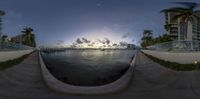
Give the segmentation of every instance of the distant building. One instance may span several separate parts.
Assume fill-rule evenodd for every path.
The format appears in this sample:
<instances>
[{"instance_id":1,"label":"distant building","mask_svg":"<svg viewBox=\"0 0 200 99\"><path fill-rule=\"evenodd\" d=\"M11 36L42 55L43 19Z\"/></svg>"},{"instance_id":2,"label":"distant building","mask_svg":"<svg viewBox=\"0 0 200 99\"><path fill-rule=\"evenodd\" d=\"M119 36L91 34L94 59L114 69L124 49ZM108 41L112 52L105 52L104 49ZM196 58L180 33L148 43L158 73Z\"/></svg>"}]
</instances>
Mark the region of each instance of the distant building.
<instances>
[{"instance_id":1,"label":"distant building","mask_svg":"<svg viewBox=\"0 0 200 99\"><path fill-rule=\"evenodd\" d=\"M179 19L172 22L171 20L174 16L178 14L179 13L170 12L166 12L168 13L165 13L166 24L165 27L167 31L172 39L173 40L187 40L189 41L196 40L200 41L200 19L198 19L194 17L191 22L188 22L188 24L184 22ZM200 17L200 14L199 15Z\"/></svg>"},{"instance_id":2,"label":"distant building","mask_svg":"<svg viewBox=\"0 0 200 99\"><path fill-rule=\"evenodd\" d=\"M11 41L15 43L21 43L25 41L25 37L21 34L20 35L16 35L18 36L11 37Z\"/></svg>"}]
</instances>

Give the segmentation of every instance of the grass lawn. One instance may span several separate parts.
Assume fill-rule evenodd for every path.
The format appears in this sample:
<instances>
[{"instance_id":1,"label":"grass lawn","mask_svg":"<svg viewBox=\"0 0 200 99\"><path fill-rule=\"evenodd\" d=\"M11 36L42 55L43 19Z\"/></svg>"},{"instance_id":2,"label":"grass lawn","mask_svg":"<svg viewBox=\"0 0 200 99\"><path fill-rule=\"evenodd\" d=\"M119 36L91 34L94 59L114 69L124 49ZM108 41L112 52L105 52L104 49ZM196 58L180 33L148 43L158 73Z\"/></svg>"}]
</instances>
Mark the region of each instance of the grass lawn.
<instances>
[{"instance_id":1,"label":"grass lawn","mask_svg":"<svg viewBox=\"0 0 200 99\"><path fill-rule=\"evenodd\" d=\"M161 65L174 70L179 71L189 71L196 70L200 70L200 63L194 64L181 64L173 62L171 62L159 59L150 55L148 55L142 52L142 53L155 62Z\"/></svg>"},{"instance_id":2,"label":"grass lawn","mask_svg":"<svg viewBox=\"0 0 200 99\"><path fill-rule=\"evenodd\" d=\"M31 54L34 53L32 52L29 54L27 54L20 57L16 59L10 60L4 62L0 62L0 70L3 70L18 64L20 63Z\"/></svg>"}]
</instances>

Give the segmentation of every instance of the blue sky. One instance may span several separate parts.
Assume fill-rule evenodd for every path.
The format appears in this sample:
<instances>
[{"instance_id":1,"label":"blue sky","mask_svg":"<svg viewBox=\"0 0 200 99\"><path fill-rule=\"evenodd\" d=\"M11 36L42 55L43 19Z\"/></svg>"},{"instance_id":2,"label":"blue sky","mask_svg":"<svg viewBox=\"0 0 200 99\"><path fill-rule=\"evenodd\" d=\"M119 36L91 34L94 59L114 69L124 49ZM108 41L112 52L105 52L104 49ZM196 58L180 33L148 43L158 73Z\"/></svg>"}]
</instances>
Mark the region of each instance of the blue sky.
<instances>
[{"instance_id":1,"label":"blue sky","mask_svg":"<svg viewBox=\"0 0 200 99\"><path fill-rule=\"evenodd\" d=\"M137 44L140 40L144 29L150 29L154 31L154 37L165 33L164 26L164 14L159 11L163 9L174 6L174 5L169 2L178 1L191 1L195 2L200 3L198 0L0 0L0 9L6 11L6 14L3 18L3 32L10 36L14 36L19 34L23 27L29 26L33 28L36 35L38 45L52 45L57 44L60 40L64 41L64 44L70 44L74 42L78 38L84 37L90 40L109 38L113 42L117 42L124 41Z\"/></svg>"}]
</instances>

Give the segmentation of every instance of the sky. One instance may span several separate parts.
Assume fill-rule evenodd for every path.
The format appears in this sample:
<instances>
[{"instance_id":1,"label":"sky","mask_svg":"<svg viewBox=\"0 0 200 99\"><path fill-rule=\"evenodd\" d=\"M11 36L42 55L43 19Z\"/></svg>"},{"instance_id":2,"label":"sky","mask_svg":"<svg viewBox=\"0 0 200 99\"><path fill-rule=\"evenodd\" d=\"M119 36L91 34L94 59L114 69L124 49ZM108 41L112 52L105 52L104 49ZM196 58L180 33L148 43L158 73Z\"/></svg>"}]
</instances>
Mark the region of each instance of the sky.
<instances>
[{"instance_id":1,"label":"sky","mask_svg":"<svg viewBox=\"0 0 200 99\"><path fill-rule=\"evenodd\" d=\"M144 29L149 29L153 31L155 37L161 35L165 33L164 27L165 19L164 14L159 12L163 9L175 6L175 5L169 2L182 1L187 1L200 3L200 1L196 0L0 0L0 10L4 10L7 14L3 18L3 33L11 37L14 36L19 35L24 27L32 27L36 36L37 46L47 46L58 45L62 42L62 45L69 45L77 41L79 37L80 41L83 38L92 41L102 40L101 41L109 39L111 43L122 42L133 43L137 45L139 44Z\"/></svg>"}]
</instances>

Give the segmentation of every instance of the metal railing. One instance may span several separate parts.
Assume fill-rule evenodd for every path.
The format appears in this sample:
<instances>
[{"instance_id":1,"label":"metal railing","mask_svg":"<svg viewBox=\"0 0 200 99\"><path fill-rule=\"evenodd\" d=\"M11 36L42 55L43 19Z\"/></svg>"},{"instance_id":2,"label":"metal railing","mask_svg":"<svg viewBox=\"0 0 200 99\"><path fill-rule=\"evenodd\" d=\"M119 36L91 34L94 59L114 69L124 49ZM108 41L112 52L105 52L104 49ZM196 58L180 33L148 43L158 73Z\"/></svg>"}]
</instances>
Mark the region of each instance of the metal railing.
<instances>
[{"instance_id":1,"label":"metal railing","mask_svg":"<svg viewBox=\"0 0 200 99\"><path fill-rule=\"evenodd\" d=\"M146 49L160 51L165 51L170 52L168 51L175 52L187 52L196 51L200 51L200 41L170 41L172 42L167 42L154 45L146 47L148 48Z\"/></svg>"},{"instance_id":2,"label":"metal railing","mask_svg":"<svg viewBox=\"0 0 200 99\"><path fill-rule=\"evenodd\" d=\"M4 51L13 50L22 50L33 49L33 48L25 45L16 43L6 42L0 42L0 51Z\"/></svg>"}]
</instances>

